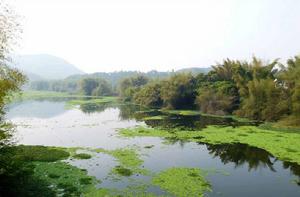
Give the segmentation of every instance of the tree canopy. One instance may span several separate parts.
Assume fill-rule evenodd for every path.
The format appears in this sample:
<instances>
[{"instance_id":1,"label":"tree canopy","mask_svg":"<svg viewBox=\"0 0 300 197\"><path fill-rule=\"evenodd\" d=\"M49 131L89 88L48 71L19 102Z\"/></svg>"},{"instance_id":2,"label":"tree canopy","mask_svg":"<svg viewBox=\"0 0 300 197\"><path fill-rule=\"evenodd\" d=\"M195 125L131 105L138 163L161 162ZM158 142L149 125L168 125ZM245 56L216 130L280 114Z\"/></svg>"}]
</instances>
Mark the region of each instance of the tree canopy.
<instances>
[{"instance_id":1,"label":"tree canopy","mask_svg":"<svg viewBox=\"0 0 300 197\"><path fill-rule=\"evenodd\" d=\"M253 56L252 61L240 61L227 59L213 66L211 71L206 74L200 73L196 76L185 73L176 73L167 78L159 80L147 80L142 77L125 78L119 85L120 95L125 100L152 107L163 107L171 109L194 109L198 108L205 113L221 115L231 114L256 120L263 121L276 121L281 120L289 125L300 125L300 58L297 56L288 60L286 65L279 63L277 59L271 62L266 62Z\"/></svg>"}]
</instances>

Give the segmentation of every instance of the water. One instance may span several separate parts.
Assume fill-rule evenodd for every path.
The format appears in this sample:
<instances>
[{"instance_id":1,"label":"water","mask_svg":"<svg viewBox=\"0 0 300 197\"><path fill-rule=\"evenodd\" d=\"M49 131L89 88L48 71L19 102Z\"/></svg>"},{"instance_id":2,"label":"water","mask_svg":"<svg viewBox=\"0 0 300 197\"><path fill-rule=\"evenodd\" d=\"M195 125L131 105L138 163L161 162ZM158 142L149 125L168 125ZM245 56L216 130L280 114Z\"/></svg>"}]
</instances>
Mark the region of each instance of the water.
<instances>
[{"instance_id":1,"label":"water","mask_svg":"<svg viewBox=\"0 0 300 197\"><path fill-rule=\"evenodd\" d=\"M157 120L145 121L134 112L144 109L133 105L104 106L88 105L70 109L66 109L65 100L41 100L39 101L28 101L11 106L7 115L10 120L18 126L15 135L15 139L19 144L73 147L84 147L114 149L129 146L138 146L144 162L143 166L153 172L157 172L172 167L196 167L213 172L208 175L207 179L211 183L213 192L207 193L208 196L279 196L300 196L300 166L292 163L280 161L264 150L243 144L227 145L213 145L193 143L181 141L171 141L166 144L164 139L152 137L122 138L118 136L117 129L138 126L146 126L177 127L187 127L193 129L200 129L210 124L229 125L237 125L233 119L207 118L196 116L185 118L181 116L172 115L163 120ZM150 176L134 175L129 178L123 178L117 181L107 178L111 168L119 164L111 156L99 153L90 160L69 160L72 165L87 169L89 174L103 181L98 187L121 188L141 182L150 182ZM147 189L157 194L166 194L161 190L154 186ZM155 145L150 150L143 147L151 145Z\"/></svg>"}]
</instances>

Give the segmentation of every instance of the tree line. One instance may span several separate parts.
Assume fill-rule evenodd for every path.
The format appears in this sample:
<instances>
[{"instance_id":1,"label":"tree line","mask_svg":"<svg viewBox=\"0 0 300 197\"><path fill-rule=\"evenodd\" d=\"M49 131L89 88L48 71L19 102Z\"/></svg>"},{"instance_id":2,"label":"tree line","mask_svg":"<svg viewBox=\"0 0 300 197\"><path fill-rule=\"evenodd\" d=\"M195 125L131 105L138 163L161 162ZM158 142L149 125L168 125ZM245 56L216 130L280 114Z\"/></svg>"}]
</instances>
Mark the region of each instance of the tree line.
<instances>
[{"instance_id":1,"label":"tree line","mask_svg":"<svg viewBox=\"0 0 300 197\"><path fill-rule=\"evenodd\" d=\"M201 73L195 74L184 72L176 72L160 77L152 77L142 73L136 73L122 79L120 77L118 83L114 85L107 80L96 75L94 75L57 81L41 81L32 84L39 90L63 91L74 93L79 93L91 96L102 96L119 95L125 101L132 102L150 107L174 109L198 109L204 113L219 115L235 115L261 121L280 121L284 124L289 125L299 125L300 107L300 57L297 56L288 60L286 64L282 64L277 60L270 62L264 62L263 60L253 57L252 61L243 61L226 59L221 63L214 65L208 73Z\"/></svg>"},{"instance_id":2,"label":"tree line","mask_svg":"<svg viewBox=\"0 0 300 197\"><path fill-rule=\"evenodd\" d=\"M120 81L121 80L125 78L134 76L142 74L143 73L136 71L119 71L117 72L111 72L109 73L99 72L91 74L75 75L59 80L42 80L30 81L28 85L27 83L27 88L34 90L53 91L73 93L78 93L80 90L80 81L84 80L85 79L105 80L114 92L115 94L117 91L117 86ZM166 72L150 71L148 72L143 74L150 78L159 78L168 76L172 73L170 72Z\"/></svg>"},{"instance_id":3,"label":"tree line","mask_svg":"<svg viewBox=\"0 0 300 197\"><path fill-rule=\"evenodd\" d=\"M55 91L59 92L78 93L80 88L80 81L87 78L94 79L102 79L106 81L112 88L113 94L116 94L118 85L122 79L136 76L143 75L151 79L155 80L165 78L170 76L176 73L182 73L191 72L194 74L205 72L207 73L211 68L186 68L188 69L183 69L175 71L165 72L161 72L154 70L148 72L130 71L125 71L107 72L109 73L102 72L98 72L90 74L74 75L68 77L64 79L58 80L40 80L30 81L26 86L27 89L45 91Z\"/></svg>"},{"instance_id":4,"label":"tree line","mask_svg":"<svg viewBox=\"0 0 300 197\"><path fill-rule=\"evenodd\" d=\"M119 86L119 93L123 100L132 102L151 107L162 107L170 109L198 109L205 113L220 115L226 115L231 114L256 120L263 121L280 121L284 124L289 125L300 125L300 57L297 56L288 60L285 66L277 60L270 62L265 62L257 58L253 57L252 61L242 61L226 59L221 63L213 66L211 71L206 74L202 73L195 75L183 73L175 74L165 79L159 80L152 80L142 75L128 78L122 80Z\"/></svg>"}]
</instances>

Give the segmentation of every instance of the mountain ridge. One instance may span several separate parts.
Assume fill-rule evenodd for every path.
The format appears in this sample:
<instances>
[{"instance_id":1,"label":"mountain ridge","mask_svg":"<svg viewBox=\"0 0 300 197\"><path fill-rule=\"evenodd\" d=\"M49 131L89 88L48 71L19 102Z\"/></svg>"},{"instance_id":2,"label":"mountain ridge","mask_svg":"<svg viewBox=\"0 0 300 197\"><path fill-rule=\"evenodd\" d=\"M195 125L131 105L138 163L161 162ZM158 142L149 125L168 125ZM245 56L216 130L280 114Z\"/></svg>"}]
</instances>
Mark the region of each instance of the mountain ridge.
<instances>
[{"instance_id":1,"label":"mountain ridge","mask_svg":"<svg viewBox=\"0 0 300 197\"><path fill-rule=\"evenodd\" d=\"M18 69L28 75L29 80L33 81L38 80L44 79L45 80L50 80L63 79L69 76L76 74L85 74L84 72L79 69L75 66L64 59L53 55L45 54L33 54L31 55L20 55L12 57L12 67L14 67Z\"/></svg>"}]
</instances>

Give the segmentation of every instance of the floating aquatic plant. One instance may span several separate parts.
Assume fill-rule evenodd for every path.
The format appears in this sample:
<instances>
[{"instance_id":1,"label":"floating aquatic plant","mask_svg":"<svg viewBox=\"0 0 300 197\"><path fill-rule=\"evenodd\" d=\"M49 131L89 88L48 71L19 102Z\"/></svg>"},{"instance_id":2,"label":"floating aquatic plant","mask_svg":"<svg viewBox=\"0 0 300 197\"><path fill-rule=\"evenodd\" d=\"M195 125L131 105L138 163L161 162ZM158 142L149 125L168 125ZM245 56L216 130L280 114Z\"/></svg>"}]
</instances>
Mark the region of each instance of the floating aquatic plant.
<instances>
[{"instance_id":1,"label":"floating aquatic plant","mask_svg":"<svg viewBox=\"0 0 300 197\"><path fill-rule=\"evenodd\" d=\"M152 180L153 184L158 186L163 189L176 196L203 196L205 192L211 191L211 187L208 181L205 179L204 174L200 169L196 168L170 168L157 174Z\"/></svg>"}]
</instances>

